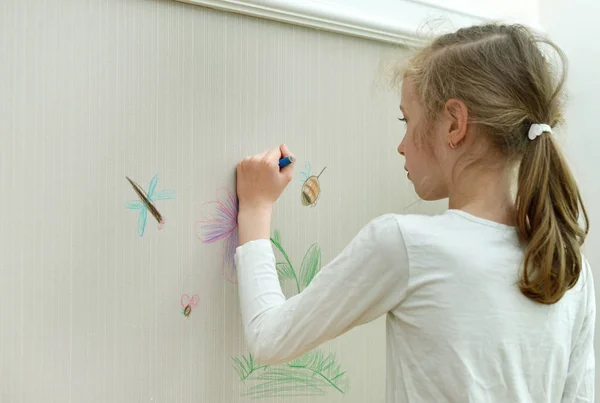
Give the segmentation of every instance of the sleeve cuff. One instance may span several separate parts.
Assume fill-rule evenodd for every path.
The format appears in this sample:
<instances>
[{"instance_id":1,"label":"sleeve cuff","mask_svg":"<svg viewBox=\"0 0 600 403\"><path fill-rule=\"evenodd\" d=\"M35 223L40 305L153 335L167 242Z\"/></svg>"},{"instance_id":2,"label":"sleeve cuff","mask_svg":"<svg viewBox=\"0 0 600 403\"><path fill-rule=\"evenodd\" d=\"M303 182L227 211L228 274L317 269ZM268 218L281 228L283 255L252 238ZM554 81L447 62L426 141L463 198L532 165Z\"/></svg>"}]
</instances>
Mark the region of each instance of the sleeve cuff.
<instances>
[{"instance_id":1,"label":"sleeve cuff","mask_svg":"<svg viewBox=\"0 0 600 403\"><path fill-rule=\"evenodd\" d=\"M256 239L248 242L242 245L237 247L235 255L237 260L246 258L248 255L252 255L256 253L273 253L271 241L267 239Z\"/></svg>"}]
</instances>

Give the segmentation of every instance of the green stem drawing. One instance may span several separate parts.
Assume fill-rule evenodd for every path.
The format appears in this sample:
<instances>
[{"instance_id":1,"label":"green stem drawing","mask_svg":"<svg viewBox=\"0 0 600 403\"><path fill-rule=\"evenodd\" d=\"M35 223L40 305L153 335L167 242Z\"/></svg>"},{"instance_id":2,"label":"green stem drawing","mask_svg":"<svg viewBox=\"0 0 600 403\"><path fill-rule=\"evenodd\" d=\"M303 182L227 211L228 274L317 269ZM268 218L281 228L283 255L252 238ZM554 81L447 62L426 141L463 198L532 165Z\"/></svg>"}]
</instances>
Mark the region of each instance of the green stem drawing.
<instances>
[{"instance_id":1,"label":"green stem drawing","mask_svg":"<svg viewBox=\"0 0 600 403\"><path fill-rule=\"evenodd\" d=\"M233 358L234 368L244 385L252 381L252 386L247 386L246 395L255 398L290 396L314 396L325 395L328 389L333 389L343 394L347 384L346 372L342 370L333 353L326 355L318 350L313 350L296 359L286 363L277 365L258 365L251 354L237 358ZM269 239L281 254L285 261L277 263L277 272L280 279L294 279L298 293L308 286L320 269L321 259L321 251L319 246L315 243L308 248L300 266L300 272L296 272L288 255L282 245L279 232L275 231L274 236Z\"/></svg>"},{"instance_id":2,"label":"green stem drawing","mask_svg":"<svg viewBox=\"0 0 600 403\"><path fill-rule=\"evenodd\" d=\"M301 291L300 285L296 274L294 270L290 260L287 254L279 242L278 242L272 237L271 236L270 240L281 253L284 258L289 266L291 270L291 274L293 274L293 278L295 281L297 288L298 293L302 292Z\"/></svg>"}]
</instances>

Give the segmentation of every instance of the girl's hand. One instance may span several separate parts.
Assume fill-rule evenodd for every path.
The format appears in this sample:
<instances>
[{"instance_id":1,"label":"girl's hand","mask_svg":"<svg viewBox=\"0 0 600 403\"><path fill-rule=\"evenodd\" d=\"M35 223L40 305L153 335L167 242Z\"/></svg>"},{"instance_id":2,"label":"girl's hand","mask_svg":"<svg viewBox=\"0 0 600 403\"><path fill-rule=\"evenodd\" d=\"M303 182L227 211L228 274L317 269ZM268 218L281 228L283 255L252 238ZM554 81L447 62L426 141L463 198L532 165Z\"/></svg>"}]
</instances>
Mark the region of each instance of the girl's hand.
<instances>
[{"instance_id":1,"label":"girl's hand","mask_svg":"<svg viewBox=\"0 0 600 403\"><path fill-rule=\"evenodd\" d=\"M245 158L237 165L237 194L239 202L238 224L240 245L251 240L263 238L269 239L270 234L270 222L272 207L291 180L293 175L294 162L280 170L279 165L279 159L291 156L295 162L295 158L284 144L279 147L272 148L256 155Z\"/></svg>"},{"instance_id":2,"label":"girl's hand","mask_svg":"<svg viewBox=\"0 0 600 403\"><path fill-rule=\"evenodd\" d=\"M294 162L280 170L279 165L279 159L290 156L294 156L288 151L286 144L281 146L265 150L264 152L246 158L239 163L237 167L237 194L239 201L239 210L269 210L279 197L292 178Z\"/></svg>"}]
</instances>

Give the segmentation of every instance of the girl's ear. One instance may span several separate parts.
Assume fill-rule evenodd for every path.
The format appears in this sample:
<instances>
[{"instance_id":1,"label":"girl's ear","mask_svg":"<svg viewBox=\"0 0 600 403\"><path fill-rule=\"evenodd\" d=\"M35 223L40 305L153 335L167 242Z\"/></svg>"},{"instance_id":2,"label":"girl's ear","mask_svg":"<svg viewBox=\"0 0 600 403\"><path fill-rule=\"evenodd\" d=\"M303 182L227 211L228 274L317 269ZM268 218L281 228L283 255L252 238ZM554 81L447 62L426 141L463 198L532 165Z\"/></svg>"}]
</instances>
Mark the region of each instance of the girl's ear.
<instances>
[{"instance_id":1,"label":"girl's ear","mask_svg":"<svg viewBox=\"0 0 600 403\"><path fill-rule=\"evenodd\" d=\"M468 109L466 105L463 101L456 99L449 99L444 106L444 115L448 123L447 128L447 133L446 133L448 144L452 147L456 147L464 138L467 132L468 116Z\"/></svg>"}]
</instances>

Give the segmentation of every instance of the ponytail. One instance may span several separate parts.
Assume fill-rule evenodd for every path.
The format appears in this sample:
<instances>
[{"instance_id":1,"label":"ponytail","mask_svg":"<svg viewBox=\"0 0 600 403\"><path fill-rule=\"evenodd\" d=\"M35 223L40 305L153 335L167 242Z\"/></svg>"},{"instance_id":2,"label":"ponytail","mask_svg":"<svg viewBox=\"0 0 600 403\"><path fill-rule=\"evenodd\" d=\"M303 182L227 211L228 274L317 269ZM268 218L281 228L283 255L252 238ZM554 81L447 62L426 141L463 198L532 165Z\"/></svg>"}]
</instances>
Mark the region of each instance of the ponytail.
<instances>
[{"instance_id":1,"label":"ponytail","mask_svg":"<svg viewBox=\"0 0 600 403\"><path fill-rule=\"evenodd\" d=\"M545 304L554 304L578 281L582 267L581 247L588 232L588 219L579 190L565 160L554 141L546 125L554 126L563 121L564 98L563 89L566 80L567 60L563 51L550 40L519 24L486 24L464 28L438 37L412 57L407 65L397 70L397 78L410 79L424 112L426 122L434 122L448 99L459 99L468 107L469 123L475 125L491 146L490 162L494 163L496 158L507 168L520 161L516 202L517 228L521 240L526 246L523 271L519 284L521 292L530 299ZM584 227L579 226L580 214L583 214ZM482 160L489 156L481 153Z\"/></svg>"},{"instance_id":2,"label":"ponytail","mask_svg":"<svg viewBox=\"0 0 600 403\"><path fill-rule=\"evenodd\" d=\"M564 294L576 284L582 268L582 260L580 249L588 232L589 224L588 217L577 185L566 161L549 133L545 133L528 143L518 173L518 185L516 201L517 211L517 224L519 237L527 244L524 259L523 274L519 284L521 292L530 299L546 304L552 304L560 300ZM579 225L580 209L583 214L585 224L583 228Z\"/></svg>"}]
</instances>

